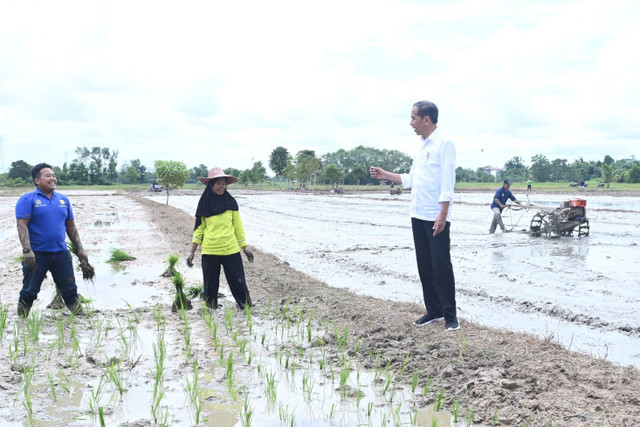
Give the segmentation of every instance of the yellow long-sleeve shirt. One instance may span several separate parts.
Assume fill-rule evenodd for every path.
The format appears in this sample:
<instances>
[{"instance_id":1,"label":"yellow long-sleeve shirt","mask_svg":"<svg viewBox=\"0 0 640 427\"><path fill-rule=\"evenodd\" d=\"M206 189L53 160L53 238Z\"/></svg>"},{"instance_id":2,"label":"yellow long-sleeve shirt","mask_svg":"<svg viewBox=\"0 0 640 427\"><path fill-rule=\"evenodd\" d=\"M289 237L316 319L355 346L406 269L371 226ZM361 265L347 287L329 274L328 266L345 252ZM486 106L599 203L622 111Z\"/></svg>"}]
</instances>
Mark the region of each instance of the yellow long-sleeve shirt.
<instances>
[{"instance_id":1,"label":"yellow long-sleeve shirt","mask_svg":"<svg viewBox=\"0 0 640 427\"><path fill-rule=\"evenodd\" d=\"M208 217L202 217L200 226L194 230L192 242L201 245L202 254L211 255L229 255L237 253L247 244L245 240L245 233L242 221L238 211L232 210L228 210L221 214Z\"/></svg>"}]
</instances>

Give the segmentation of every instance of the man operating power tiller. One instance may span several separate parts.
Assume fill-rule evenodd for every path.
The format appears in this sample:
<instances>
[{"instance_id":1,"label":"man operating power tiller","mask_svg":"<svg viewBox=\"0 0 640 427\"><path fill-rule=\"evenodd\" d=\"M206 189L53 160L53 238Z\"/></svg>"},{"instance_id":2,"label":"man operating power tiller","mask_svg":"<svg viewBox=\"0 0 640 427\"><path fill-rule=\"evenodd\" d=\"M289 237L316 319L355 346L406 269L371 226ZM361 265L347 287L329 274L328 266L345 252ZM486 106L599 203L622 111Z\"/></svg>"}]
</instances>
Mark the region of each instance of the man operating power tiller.
<instances>
[{"instance_id":1,"label":"man operating power tiller","mask_svg":"<svg viewBox=\"0 0 640 427\"><path fill-rule=\"evenodd\" d=\"M18 234L23 250L23 286L20 293L17 309L18 316L27 317L34 301L37 297L47 271L51 272L53 278L67 307L73 314L82 314L82 309L78 297L71 255L65 242L65 232L78 250L78 258L87 262L88 257L82 245L74 220L72 208L67 197L55 191L57 180L51 166L45 163L41 163L33 167L31 174L36 190L21 196L16 205L16 213Z\"/></svg>"},{"instance_id":2,"label":"man operating power tiller","mask_svg":"<svg viewBox=\"0 0 640 427\"><path fill-rule=\"evenodd\" d=\"M504 225L501 214L504 209L509 206L506 203L509 198L517 204L521 204L510 191L511 183L508 179L503 181L503 186L498 189L495 194L491 205L491 209L494 214L489 232L491 234L495 233L498 224L504 233L507 231Z\"/></svg>"}]
</instances>

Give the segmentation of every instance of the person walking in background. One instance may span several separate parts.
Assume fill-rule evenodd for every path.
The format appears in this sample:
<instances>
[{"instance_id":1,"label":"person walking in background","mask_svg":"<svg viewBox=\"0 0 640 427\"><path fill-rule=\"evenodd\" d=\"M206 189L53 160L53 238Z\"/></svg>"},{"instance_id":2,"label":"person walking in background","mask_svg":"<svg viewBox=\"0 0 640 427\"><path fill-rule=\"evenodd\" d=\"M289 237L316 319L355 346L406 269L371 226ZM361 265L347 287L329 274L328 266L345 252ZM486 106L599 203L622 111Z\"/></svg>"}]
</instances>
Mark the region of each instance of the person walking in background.
<instances>
[{"instance_id":1,"label":"person walking in background","mask_svg":"<svg viewBox=\"0 0 640 427\"><path fill-rule=\"evenodd\" d=\"M495 194L491 205L491 209L494 213L489 232L490 234L494 233L498 224L504 233L506 230L501 215L502 211L507 207L506 202L508 198L517 204L521 204L510 191L511 184L509 180L503 180L503 186L498 189Z\"/></svg>"},{"instance_id":2,"label":"person walking in background","mask_svg":"<svg viewBox=\"0 0 640 427\"><path fill-rule=\"evenodd\" d=\"M246 282L244 269L240 251L244 252L249 262L252 262L254 257L245 240L245 233L238 209L238 202L227 192L227 185L237 182L238 178L225 174L221 168L214 167L209 171L208 176L197 178L206 186L200 198L195 215L196 219L192 239L191 251L187 259L187 265L192 268L194 255L198 246L202 247L202 256L201 260L203 276L205 303L208 307L214 309L219 308L217 300L218 296L220 269L224 268L224 273L233 296L239 308L243 309L246 304L252 305Z\"/></svg>"},{"instance_id":3,"label":"person walking in background","mask_svg":"<svg viewBox=\"0 0 640 427\"><path fill-rule=\"evenodd\" d=\"M533 180L529 179L527 181L527 191L531 191L532 189L532 181Z\"/></svg>"},{"instance_id":4,"label":"person walking in background","mask_svg":"<svg viewBox=\"0 0 640 427\"><path fill-rule=\"evenodd\" d=\"M419 275L421 280L426 313L414 322L417 327L445 320L445 330L452 332L461 328L457 318L455 294L455 280L450 255L450 206L453 201L455 181L455 165L456 153L454 143L442 136L437 128L438 116L438 107L430 101L419 101L412 106L410 124L420 139L420 147L414 157L410 173L406 174L393 173L374 166L369 169L371 177L377 179L385 179L397 184L402 184L404 188L412 188L411 196L410 213Z\"/></svg>"},{"instance_id":5,"label":"person walking in background","mask_svg":"<svg viewBox=\"0 0 640 427\"><path fill-rule=\"evenodd\" d=\"M45 163L40 163L33 167L31 173L36 189L21 196L15 207L18 234L23 254L23 283L17 306L17 315L27 317L40 289L47 272L50 272L66 306L73 314L82 314L82 308L79 302L73 267L72 259L65 240L65 233L78 250L77 254L79 259L88 262L88 257L83 247L75 223L72 207L67 197L55 191L57 184L57 179L51 166Z\"/></svg>"}]
</instances>

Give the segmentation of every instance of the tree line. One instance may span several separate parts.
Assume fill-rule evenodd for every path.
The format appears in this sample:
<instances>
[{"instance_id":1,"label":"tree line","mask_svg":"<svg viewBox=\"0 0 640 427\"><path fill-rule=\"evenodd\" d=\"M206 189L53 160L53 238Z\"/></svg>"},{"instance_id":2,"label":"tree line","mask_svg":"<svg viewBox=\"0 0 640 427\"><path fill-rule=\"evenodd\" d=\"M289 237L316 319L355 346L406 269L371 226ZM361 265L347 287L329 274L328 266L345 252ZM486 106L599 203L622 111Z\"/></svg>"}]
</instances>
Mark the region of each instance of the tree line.
<instances>
[{"instance_id":1,"label":"tree line","mask_svg":"<svg viewBox=\"0 0 640 427\"><path fill-rule=\"evenodd\" d=\"M456 182L490 182L496 180L509 179L516 182L531 180L537 182L566 182L595 181L602 185L609 187L611 182L640 183L640 162L633 156L629 159L622 159L616 160L607 154L602 161L586 161L581 158L569 163L567 159L555 159L551 161L541 153L532 157L530 166L526 166L522 158L517 156L507 161L495 176L490 174L489 166L480 167L475 170L469 168L465 169L460 167L456 169Z\"/></svg>"},{"instance_id":2,"label":"tree line","mask_svg":"<svg viewBox=\"0 0 640 427\"><path fill-rule=\"evenodd\" d=\"M225 168L225 172L238 177L241 185L261 184L269 180L287 184L288 188L308 188L316 184L343 185L378 185L379 181L371 178L368 173L369 167L375 165L396 173L406 173L410 171L413 158L399 151L360 146L347 150L342 149L319 156L312 150L301 150L293 155L284 147L278 146L270 153L267 166L276 174L270 178L262 161L255 162L249 169ZM539 154L532 157L528 166L520 156L515 156L506 162L500 170L494 172L487 166L474 169L458 167L456 171L456 182L490 182L508 179L516 182L530 179L536 182L563 182L596 181L607 186L612 182L640 183L640 162L634 158L616 160L607 154L602 161L586 161L581 158L570 162L566 159L549 160L546 156ZM73 161L53 168L60 185L101 185L150 183L158 180L158 160L150 170L137 159L123 162L118 168L118 151L103 147L77 147L75 151L76 156ZM31 165L22 159L12 163L8 173L0 175L0 186L23 186L31 183ZM172 162L170 170L176 169L186 183L195 183L199 176L208 176L208 167L203 164L189 168L180 162Z\"/></svg>"}]
</instances>

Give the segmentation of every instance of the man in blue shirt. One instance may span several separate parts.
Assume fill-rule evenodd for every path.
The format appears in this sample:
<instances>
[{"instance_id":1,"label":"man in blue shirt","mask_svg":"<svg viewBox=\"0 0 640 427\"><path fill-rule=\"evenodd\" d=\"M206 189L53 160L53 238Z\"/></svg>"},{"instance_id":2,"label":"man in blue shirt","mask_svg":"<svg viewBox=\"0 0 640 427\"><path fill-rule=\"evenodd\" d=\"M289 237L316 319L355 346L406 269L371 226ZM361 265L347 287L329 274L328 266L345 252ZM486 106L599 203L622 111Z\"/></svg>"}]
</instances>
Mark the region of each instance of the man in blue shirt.
<instances>
[{"instance_id":1,"label":"man in blue shirt","mask_svg":"<svg viewBox=\"0 0 640 427\"><path fill-rule=\"evenodd\" d=\"M47 272L51 272L53 278L67 307L73 314L81 314L82 312L78 297L73 268L72 258L65 241L65 232L77 249L80 260L88 260L77 230L71 205L67 197L55 191L57 180L51 166L41 162L32 169L32 178L37 190L22 195L16 205L16 215L19 238L23 248L23 284L18 301L17 312L19 316L27 317Z\"/></svg>"},{"instance_id":2,"label":"man in blue shirt","mask_svg":"<svg viewBox=\"0 0 640 427\"><path fill-rule=\"evenodd\" d=\"M505 207L509 207L506 204L507 200L509 199L513 201L517 204L521 204L510 191L511 184L509 180L504 180L503 186L498 189L495 194L491 205L491 209L494 214L490 228L489 233L494 234L498 224L505 233L505 227L502 220L501 213Z\"/></svg>"}]
</instances>

